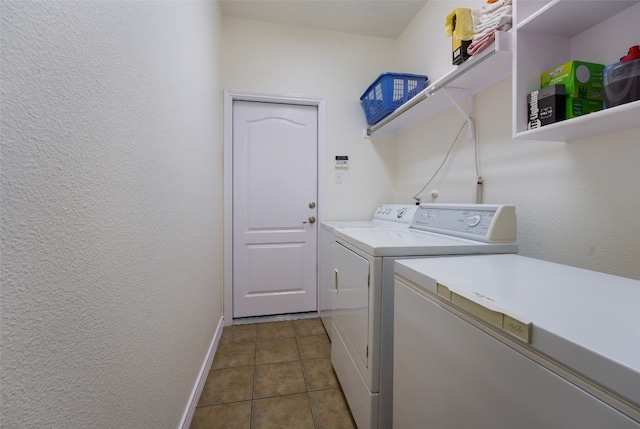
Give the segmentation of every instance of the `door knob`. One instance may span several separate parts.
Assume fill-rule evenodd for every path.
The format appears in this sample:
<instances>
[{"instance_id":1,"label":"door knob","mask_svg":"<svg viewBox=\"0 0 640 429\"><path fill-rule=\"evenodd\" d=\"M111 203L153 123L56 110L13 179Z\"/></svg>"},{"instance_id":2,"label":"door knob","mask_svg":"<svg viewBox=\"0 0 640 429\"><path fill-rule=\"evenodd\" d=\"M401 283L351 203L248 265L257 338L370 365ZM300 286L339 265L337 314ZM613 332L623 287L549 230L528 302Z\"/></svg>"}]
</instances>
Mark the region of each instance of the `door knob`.
<instances>
[{"instance_id":1,"label":"door knob","mask_svg":"<svg viewBox=\"0 0 640 429\"><path fill-rule=\"evenodd\" d=\"M310 209L312 209L316 207L316 206L315 202L310 202L309 205L308 205Z\"/></svg>"},{"instance_id":2,"label":"door knob","mask_svg":"<svg viewBox=\"0 0 640 429\"><path fill-rule=\"evenodd\" d=\"M316 222L316 218L312 216L311 215L308 219L308 221L304 221L303 223L307 223L314 224Z\"/></svg>"}]
</instances>

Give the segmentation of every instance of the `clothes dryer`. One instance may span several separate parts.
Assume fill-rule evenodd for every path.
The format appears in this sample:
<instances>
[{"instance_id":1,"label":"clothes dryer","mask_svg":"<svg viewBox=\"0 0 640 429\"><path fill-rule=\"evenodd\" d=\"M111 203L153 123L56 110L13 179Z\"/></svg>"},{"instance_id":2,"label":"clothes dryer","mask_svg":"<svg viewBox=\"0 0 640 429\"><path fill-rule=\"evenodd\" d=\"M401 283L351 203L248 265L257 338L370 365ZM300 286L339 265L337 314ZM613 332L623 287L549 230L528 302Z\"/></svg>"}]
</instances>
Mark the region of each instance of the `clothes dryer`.
<instances>
[{"instance_id":1,"label":"clothes dryer","mask_svg":"<svg viewBox=\"0 0 640 429\"><path fill-rule=\"evenodd\" d=\"M345 396L359 429L390 428L392 424L393 342L393 292L394 262L399 259L456 255L517 252L515 205L446 205L424 204L419 206L409 228L397 229L339 229L335 231L336 243L333 249L334 285L331 320L333 335L331 347L331 359Z\"/></svg>"},{"instance_id":2,"label":"clothes dryer","mask_svg":"<svg viewBox=\"0 0 640 429\"><path fill-rule=\"evenodd\" d=\"M320 316L330 339L332 338L332 326L330 322L331 312L331 297L334 290L332 255L332 248L335 244L335 230L340 229L389 229L408 228L418 208L415 204L382 204L376 208L371 219L356 221L331 221L321 222L319 236L319 272L318 287L319 293L318 297Z\"/></svg>"}]
</instances>

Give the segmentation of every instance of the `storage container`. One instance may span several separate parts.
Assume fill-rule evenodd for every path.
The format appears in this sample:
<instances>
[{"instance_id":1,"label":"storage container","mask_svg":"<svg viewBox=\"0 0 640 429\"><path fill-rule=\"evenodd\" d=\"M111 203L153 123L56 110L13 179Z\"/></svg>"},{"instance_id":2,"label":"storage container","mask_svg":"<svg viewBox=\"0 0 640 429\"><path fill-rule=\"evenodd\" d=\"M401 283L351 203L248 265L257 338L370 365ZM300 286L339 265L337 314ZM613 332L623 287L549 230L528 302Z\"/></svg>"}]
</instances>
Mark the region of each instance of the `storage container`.
<instances>
[{"instance_id":1,"label":"storage container","mask_svg":"<svg viewBox=\"0 0 640 429\"><path fill-rule=\"evenodd\" d=\"M375 124L391 113L418 93L423 90L428 79L425 75L406 74L398 73L384 73L379 76L377 80L369 86L360 99L369 125Z\"/></svg>"},{"instance_id":2,"label":"storage container","mask_svg":"<svg viewBox=\"0 0 640 429\"><path fill-rule=\"evenodd\" d=\"M605 68L604 77L605 103L605 107L612 107L633 101L640 100L640 59L640 55L638 46L634 46L629 51L629 55L622 58L620 62L611 65Z\"/></svg>"}]
</instances>

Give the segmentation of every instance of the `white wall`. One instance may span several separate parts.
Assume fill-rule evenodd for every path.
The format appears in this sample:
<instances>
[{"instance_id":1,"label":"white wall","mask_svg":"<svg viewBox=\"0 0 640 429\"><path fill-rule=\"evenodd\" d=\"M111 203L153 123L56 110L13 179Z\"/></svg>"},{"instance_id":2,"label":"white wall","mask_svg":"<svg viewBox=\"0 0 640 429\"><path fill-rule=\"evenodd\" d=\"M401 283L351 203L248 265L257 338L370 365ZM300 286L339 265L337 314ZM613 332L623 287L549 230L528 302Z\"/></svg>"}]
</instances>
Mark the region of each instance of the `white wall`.
<instances>
[{"instance_id":1,"label":"white wall","mask_svg":"<svg viewBox=\"0 0 640 429\"><path fill-rule=\"evenodd\" d=\"M447 0L430 0L397 40L371 38L227 18L223 18L223 86L228 89L302 94L327 97L326 201L325 220L367 218L377 204L392 201L408 204L436 170L463 122L457 110L452 108L403 133L395 140L363 139L361 133L366 124L358 100L368 85L383 71L425 73L434 81L451 69L451 42L444 32L445 16L455 7L480 7L484 2L480 0L453 2ZM507 79L475 96L474 106L477 126L480 173L485 180L484 203L517 203L519 218L519 241L522 254L567 264L640 279L640 226L633 217L640 212L640 171L637 167L640 156L640 147L635 140L639 129L567 143L513 141L511 137L511 79ZM474 150L464 131L448 162L429 188L439 190L438 202L473 202L475 180ZM343 185L333 184L333 157L342 154L349 155L351 165Z\"/></svg>"},{"instance_id":2,"label":"white wall","mask_svg":"<svg viewBox=\"0 0 640 429\"><path fill-rule=\"evenodd\" d=\"M511 79L507 79L476 95L474 100L480 172L485 181L484 203L516 203L518 213L518 232L521 254L561 263L633 278L640 279L640 224L636 219L640 209L640 147L638 140L639 128L567 143L556 143L533 141L514 141L511 137ZM396 201L408 202L428 180L440 164L464 119L452 108L399 135L396 144ZM398 40L396 61L404 67L424 67L430 78L436 79L450 68L450 57L442 53L442 44L450 44L441 32L448 5L443 1L430 1ZM422 202L430 202L429 189L439 190L438 202L473 202L475 177L473 145L463 132L449 160L434 182L428 188ZM406 53L425 40L430 40L421 56L412 56Z\"/></svg>"},{"instance_id":3,"label":"white wall","mask_svg":"<svg viewBox=\"0 0 640 429\"><path fill-rule=\"evenodd\" d=\"M179 424L222 313L222 171L221 94L219 83L219 10L216 2L148 2L22 1L2 1L1 81L2 85L2 310L1 427L6 428L176 428Z\"/></svg>"},{"instance_id":4,"label":"white wall","mask_svg":"<svg viewBox=\"0 0 640 429\"><path fill-rule=\"evenodd\" d=\"M325 97L327 116L325 160L326 165L325 206L318 208L326 215L324 220L369 218L378 204L393 200L395 176L395 150L393 142L378 142L374 144L362 138L362 131L366 126L365 116L359 103L359 98L380 73L394 70L393 58L394 40L315 30L225 17L223 21L222 81L224 89ZM333 163L336 155L349 155L349 167L344 176L344 184L335 184Z\"/></svg>"},{"instance_id":5,"label":"white wall","mask_svg":"<svg viewBox=\"0 0 640 429\"><path fill-rule=\"evenodd\" d=\"M398 70L404 72L416 70L416 73L426 74L432 82L445 74L454 67L451 63L452 54L451 49L452 45L451 40L445 33L445 23L446 17L455 7L471 7L476 8L480 7L484 1L478 0L429 0L397 40L394 52L394 62L397 66Z\"/></svg>"}]
</instances>

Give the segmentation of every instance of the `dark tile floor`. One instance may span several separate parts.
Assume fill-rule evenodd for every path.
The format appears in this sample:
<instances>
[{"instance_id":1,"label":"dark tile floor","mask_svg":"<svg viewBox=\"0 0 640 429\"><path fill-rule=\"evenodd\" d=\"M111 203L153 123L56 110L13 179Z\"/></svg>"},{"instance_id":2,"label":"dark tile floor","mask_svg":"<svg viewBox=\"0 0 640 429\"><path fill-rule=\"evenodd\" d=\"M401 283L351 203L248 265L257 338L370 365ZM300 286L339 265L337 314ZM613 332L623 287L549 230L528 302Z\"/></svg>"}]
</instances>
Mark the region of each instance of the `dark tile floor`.
<instances>
[{"instance_id":1,"label":"dark tile floor","mask_svg":"<svg viewBox=\"0 0 640 429\"><path fill-rule=\"evenodd\" d=\"M319 318L228 326L224 328L216 354L192 421L191 429L242 429L290 428L301 429L355 429L355 425L332 367L330 357L330 341Z\"/></svg>"}]
</instances>

